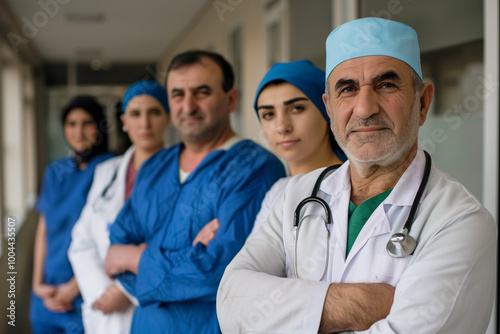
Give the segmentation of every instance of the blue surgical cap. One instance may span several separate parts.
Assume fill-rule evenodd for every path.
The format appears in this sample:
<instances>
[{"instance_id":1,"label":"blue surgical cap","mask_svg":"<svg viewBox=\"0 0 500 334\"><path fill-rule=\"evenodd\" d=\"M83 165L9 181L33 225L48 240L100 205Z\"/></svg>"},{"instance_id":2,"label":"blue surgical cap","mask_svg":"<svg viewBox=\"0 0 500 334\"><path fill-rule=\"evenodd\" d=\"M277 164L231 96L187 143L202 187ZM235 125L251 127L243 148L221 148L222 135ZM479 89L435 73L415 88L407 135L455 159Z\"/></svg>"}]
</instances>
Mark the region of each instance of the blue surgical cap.
<instances>
[{"instance_id":1,"label":"blue surgical cap","mask_svg":"<svg viewBox=\"0 0 500 334\"><path fill-rule=\"evenodd\" d=\"M167 94L166 89L158 83L154 81L150 80L144 80L136 82L129 87L124 96L122 102L122 113L125 113L126 108L129 102L135 97L139 95L149 95L157 99L164 108L167 113L169 113Z\"/></svg>"},{"instance_id":2,"label":"blue surgical cap","mask_svg":"<svg viewBox=\"0 0 500 334\"><path fill-rule=\"evenodd\" d=\"M258 108L257 103L259 95L265 86L270 83L277 80L282 80L295 86L305 94L314 104L318 108L325 119L328 123L330 121L324 104L322 98L322 96L325 91L325 74L322 70L315 66L308 60L301 60L285 63L278 63L274 64L264 77L257 89L254 105L254 108L258 116Z\"/></svg>"},{"instance_id":3,"label":"blue surgical cap","mask_svg":"<svg viewBox=\"0 0 500 334\"><path fill-rule=\"evenodd\" d=\"M402 23L379 18L369 17L350 21L338 27L330 33L326 41L326 79L336 66L345 61L351 59L366 56L380 55L392 57L402 61L409 65L417 74L423 80L421 69L419 45L416 31L412 28Z\"/></svg>"}]
</instances>

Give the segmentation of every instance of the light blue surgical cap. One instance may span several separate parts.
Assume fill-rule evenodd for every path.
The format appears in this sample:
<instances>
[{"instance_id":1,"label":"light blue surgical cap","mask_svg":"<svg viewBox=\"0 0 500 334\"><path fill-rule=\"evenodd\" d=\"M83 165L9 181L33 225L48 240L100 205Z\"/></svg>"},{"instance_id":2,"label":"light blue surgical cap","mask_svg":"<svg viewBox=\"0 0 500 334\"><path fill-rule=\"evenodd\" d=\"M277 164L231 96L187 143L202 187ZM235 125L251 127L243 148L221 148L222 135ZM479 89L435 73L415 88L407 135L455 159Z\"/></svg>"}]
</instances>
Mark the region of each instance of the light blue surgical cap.
<instances>
[{"instance_id":1,"label":"light blue surgical cap","mask_svg":"<svg viewBox=\"0 0 500 334\"><path fill-rule=\"evenodd\" d=\"M129 87L124 96L122 102L122 113L125 113L126 108L128 104L135 96L142 95L149 95L157 99L164 108L168 115L169 111L166 89L158 83L152 80L142 80L136 82Z\"/></svg>"},{"instance_id":2,"label":"light blue surgical cap","mask_svg":"<svg viewBox=\"0 0 500 334\"><path fill-rule=\"evenodd\" d=\"M408 64L417 74L423 80L420 62L420 53L417 35L414 29L402 23L379 18L369 17L350 21L338 27L330 33L326 41L326 80L337 65L347 60L365 56L381 55L396 58Z\"/></svg>"}]
</instances>

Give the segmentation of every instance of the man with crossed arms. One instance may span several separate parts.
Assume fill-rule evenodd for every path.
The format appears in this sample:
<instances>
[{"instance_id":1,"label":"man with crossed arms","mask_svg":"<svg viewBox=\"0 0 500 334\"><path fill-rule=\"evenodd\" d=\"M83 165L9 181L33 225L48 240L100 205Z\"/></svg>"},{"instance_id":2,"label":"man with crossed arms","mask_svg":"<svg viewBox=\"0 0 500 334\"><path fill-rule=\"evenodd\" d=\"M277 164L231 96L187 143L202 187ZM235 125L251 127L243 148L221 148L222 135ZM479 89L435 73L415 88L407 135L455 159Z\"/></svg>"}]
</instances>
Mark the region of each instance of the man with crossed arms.
<instances>
[{"instance_id":1,"label":"man with crossed arms","mask_svg":"<svg viewBox=\"0 0 500 334\"><path fill-rule=\"evenodd\" d=\"M424 174L427 158L418 143L418 128L424 124L434 93L433 84L422 81L417 34L412 28L397 22L374 18L365 18L346 23L332 32L327 39L326 90L324 101L332 121L331 129L349 160L322 180L317 196L326 202L332 213L331 224L324 225L325 209L313 203L304 206L300 215L300 234L294 227L294 211L301 201L310 195L322 169L292 178L283 196L257 234L250 238L244 247L227 268L220 284L217 299L217 311L222 333L330 333L334 332L393 333L484 333L490 320L495 288L497 228L492 216L462 185L431 164L429 177L420 200L413 204ZM401 233L413 205L418 208L410 234L416 241L416 248L405 257L392 257L385 248L396 233ZM326 227L331 235L328 242Z\"/></svg>"}]
</instances>

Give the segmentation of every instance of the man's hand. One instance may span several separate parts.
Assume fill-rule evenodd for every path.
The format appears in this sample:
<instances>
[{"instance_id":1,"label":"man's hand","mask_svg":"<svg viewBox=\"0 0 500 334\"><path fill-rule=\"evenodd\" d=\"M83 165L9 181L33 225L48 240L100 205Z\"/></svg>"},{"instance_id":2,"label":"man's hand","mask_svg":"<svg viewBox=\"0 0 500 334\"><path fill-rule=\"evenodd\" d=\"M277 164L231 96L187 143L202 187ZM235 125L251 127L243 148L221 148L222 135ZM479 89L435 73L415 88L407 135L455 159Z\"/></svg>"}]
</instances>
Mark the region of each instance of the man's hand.
<instances>
[{"instance_id":1,"label":"man's hand","mask_svg":"<svg viewBox=\"0 0 500 334\"><path fill-rule=\"evenodd\" d=\"M102 311L105 315L113 312L122 312L126 310L131 303L124 293L115 285L110 285L106 290L92 305L93 308Z\"/></svg>"},{"instance_id":2,"label":"man's hand","mask_svg":"<svg viewBox=\"0 0 500 334\"><path fill-rule=\"evenodd\" d=\"M144 243L139 245L123 245L119 244L111 245L108 251L104 264L107 275L112 276L127 271L137 274L139 262L143 252L147 248L147 244Z\"/></svg>"},{"instance_id":3,"label":"man's hand","mask_svg":"<svg viewBox=\"0 0 500 334\"><path fill-rule=\"evenodd\" d=\"M357 284L342 283L338 284L332 283L329 287L325 301L319 329L320 333L329 333L347 331L360 331L368 329L371 325L377 321L385 318L389 314L393 301L395 288L390 285L382 283L355 283Z\"/></svg>"},{"instance_id":4,"label":"man's hand","mask_svg":"<svg viewBox=\"0 0 500 334\"><path fill-rule=\"evenodd\" d=\"M195 238L192 244L194 247L200 241L203 245L208 246L209 242L213 240L215 238L215 234L219 227L219 220L216 218L212 220L206 225L205 225Z\"/></svg>"}]
</instances>

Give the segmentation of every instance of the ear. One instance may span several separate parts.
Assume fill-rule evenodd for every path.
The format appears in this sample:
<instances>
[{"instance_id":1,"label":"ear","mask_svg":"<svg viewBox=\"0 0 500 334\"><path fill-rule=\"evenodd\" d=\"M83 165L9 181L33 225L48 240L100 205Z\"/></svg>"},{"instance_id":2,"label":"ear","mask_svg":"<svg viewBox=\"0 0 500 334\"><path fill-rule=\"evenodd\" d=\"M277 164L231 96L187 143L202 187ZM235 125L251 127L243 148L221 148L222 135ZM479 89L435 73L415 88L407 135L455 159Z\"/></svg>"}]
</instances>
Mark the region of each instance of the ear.
<instances>
[{"instance_id":1,"label":"ear","mask_svg":"<svg viewBox=\"0 0 500 334\"><path fill-rule=\"evenodd\" d=\"M122 113L120 116L120 119L123 125L126 126L126 119L125 114Z\"/></svg>"},{"instance_id":2,"label":"ear","mask_svg":"<svg viewBox=\"0 0 500 334\"><path fill-rule=\"evenodd\" d=\"M326 95L325 92L322 96L323 101L328 115L331 121L332 117L328 104L328 100Z\"/></svg>"},{"instance_id":3,"label":"ear","mask_svg":"<svg viewBox=\"0 0 500 334\"><path fill-rule=\"evenodd\" d=\"M236 108L237 103L239 96L239 94L236 88L234 87L233 87L226 93L228 97L228 109L229 113L233 112Z\"/></svg>"},{"instance_id":4,"label":"ear","mask_svg":"<svg viewBox=\"0 0 500 334\"><path fill-rule=\"evenodd\" d=\"M421 127L424 123L433 98L434 92L434 87L432 83L428 82L425 82L420 90L420 100L419 98L420 106L420 125Z\"/></svg>"}]
</instances>

